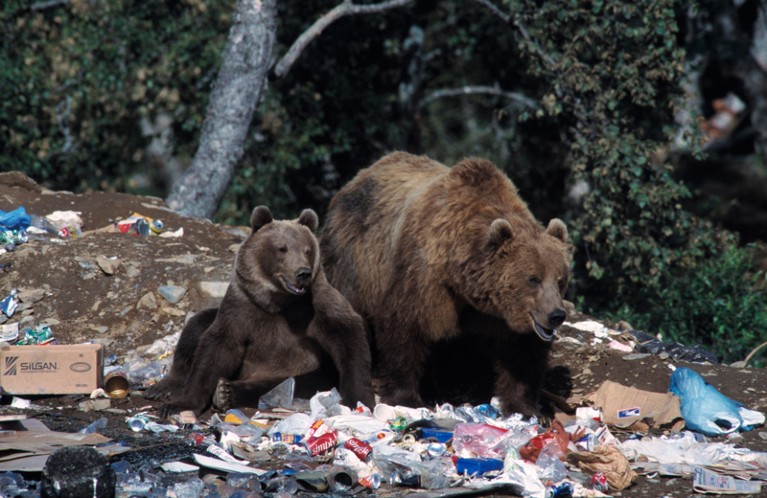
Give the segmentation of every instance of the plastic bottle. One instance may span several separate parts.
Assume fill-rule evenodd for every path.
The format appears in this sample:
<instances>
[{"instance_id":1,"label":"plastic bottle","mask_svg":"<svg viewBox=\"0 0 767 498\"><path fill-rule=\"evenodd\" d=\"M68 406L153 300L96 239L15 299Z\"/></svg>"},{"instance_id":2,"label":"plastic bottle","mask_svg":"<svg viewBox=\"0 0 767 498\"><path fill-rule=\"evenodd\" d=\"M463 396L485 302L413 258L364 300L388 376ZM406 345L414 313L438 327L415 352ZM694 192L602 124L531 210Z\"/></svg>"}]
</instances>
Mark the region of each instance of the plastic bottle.
<instances>
[{"instance_id":1,"label":"plastic bottle","mask_svg":"<svg viewBox=\"0 0 767 498\"><path fill-rule=\"evenodd\" d=\"M198 478L192 478L190 480L178 483L173 486L173 491L177 498L199 498L204 490L205 486L204 482Z\"/></svg>"},{"instance_id":2,"label":"plastic bottle","mask_svg":"<svg viewBox=\"0 0 767 498\"><path fill-rule=\"evenodd\" d=\"M106 428L107 424L107 417L101 417L88 425L84 428L78 432L82 434L87 434L96 433Z\"/></svg>"},{"instance_id":3,"label":"plastic bottle","mask_svg":"<svg viewBox=\"0 0 767 498\"><path fill-rule=\"evenodd\" d=\"M562 451L556 442L549 442L541 451L536 461L536 465L539 469L539 478L546 483L548 481L557 482L561 481L567 477L567 470L564 464L560 459Z\"/></svg>"},{"instance_id":4,"label":"plastic bottle","mask_svg":"<svg viewBox=\"0 0 767 498\"><path fill-rule=\"evenodd\" d=\"M278 476L268 479L265 483L265 491L268 493L286 493L292 495L296 494L298 491L298 484L295 478L284 476Z\"/></svg>"}]
</instances>

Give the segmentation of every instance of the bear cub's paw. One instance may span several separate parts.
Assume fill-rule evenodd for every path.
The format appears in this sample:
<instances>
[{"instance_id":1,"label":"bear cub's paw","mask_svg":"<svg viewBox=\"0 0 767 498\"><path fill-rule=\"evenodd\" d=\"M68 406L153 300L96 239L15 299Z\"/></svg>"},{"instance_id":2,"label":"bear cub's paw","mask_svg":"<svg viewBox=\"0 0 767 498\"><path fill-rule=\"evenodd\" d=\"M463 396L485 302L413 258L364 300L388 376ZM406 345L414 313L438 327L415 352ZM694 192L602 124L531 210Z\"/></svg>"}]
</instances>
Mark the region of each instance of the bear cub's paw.
<instances>
[{"instance_id":1,"label":"bear cub's paw","mask_svg":"<svg viewBox=\"0 0 767 498\"><path fill-rule=\"evenodd\" d=\"M228 380L221 378L218 381L212 400L214 408L220 411L226 411L232 408L232 390L230 382Z\"/></svg>"},{"instance_id":2,"label":"bear cub's paw","mask_svg":"<svg viewBox=\"0 0 767 498\"><path fill-rule=\"evenodd\" d=\"M157 401L165 401L169 400L172 393L177 390L179 386L176 385L168 379L164 379L147 388L144 392L144 398L147 399Z\"/></svg>"}]
</instances>

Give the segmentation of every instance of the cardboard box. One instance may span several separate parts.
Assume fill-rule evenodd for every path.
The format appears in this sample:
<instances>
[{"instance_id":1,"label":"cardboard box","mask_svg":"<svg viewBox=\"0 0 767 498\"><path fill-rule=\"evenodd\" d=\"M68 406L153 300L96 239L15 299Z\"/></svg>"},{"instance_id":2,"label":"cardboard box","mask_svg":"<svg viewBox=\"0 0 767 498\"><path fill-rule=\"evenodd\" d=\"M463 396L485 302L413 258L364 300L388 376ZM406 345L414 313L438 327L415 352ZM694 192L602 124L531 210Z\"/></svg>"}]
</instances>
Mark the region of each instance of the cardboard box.
<instances>
[{"instance_id":1,"label":"cardboard box","mask_svg":"<svg viewBox=\"0 0 767 498\"><path fill-rule=\"evenodd\" d=\"M5 393L42 395L59 394L88 394L102 385L103 377L103 352L101 344L79 344L81 345L7 346L0 349L0 387Z\"/></svg>"}]
</instances>

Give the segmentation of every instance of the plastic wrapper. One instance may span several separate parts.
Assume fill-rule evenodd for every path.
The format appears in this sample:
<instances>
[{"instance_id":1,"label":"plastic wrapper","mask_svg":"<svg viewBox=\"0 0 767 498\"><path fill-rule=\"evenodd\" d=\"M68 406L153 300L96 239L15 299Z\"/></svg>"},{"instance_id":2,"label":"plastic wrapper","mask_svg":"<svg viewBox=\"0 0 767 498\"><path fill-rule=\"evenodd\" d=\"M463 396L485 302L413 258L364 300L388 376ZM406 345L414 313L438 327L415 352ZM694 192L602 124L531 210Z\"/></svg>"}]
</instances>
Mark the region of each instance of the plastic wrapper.
<instances>
[{"instance_id":1,"label":"plastic wrapper","mask_svg":"<svg viewBox=\"0 0 767 498\"><path fill-rule=\"evenodd\" d=\"M453 445L456 455L463 457L480 457L502 459L504 456L510 444L510 436L514 435L505 429L484 424L465 423L465 424L456 424L453 435Z\"/></svg>"},{"instance_id":2,"label":"plastic wrapper","mask_svg":"<svg viewBox=\"0 0 767 498\"><path fill-rule=\"evenodd\" d=\"M25 208L21 206L12 211L6 212L0 210L0 228L7 230L25 230L30 226L31 218L26 212Z\"/></svg>"},{"instance_id":3,"label":"plastic wrapper","mask_svg":"<svg viewBox=\"0 0 767 498\"><path fill-rule=\"evenodd\" d=\"M764 414L743 408L742 404L723 395L714 387L708 383L698 374L689 368L682 367L676 369L671 377L669 391L679 397L681 413L685 421L685 425L690 429L711 436L726 434L739 430L745 430L764 423L765 419ZM744 415L747 419L744 423Z\"/></svg>"},{"instance_id":4,"label":"plastic wrapper","mask_svg":"<svg viewBox=\"0 0 767 498\"><path fill-rule=\"evenodd\" d=\"M288 408L292 406L293 402L295 387L295 378L290 377L259 398L258 405L258 410L267 410L279 407Z\"/></svg>"}]
</instances>

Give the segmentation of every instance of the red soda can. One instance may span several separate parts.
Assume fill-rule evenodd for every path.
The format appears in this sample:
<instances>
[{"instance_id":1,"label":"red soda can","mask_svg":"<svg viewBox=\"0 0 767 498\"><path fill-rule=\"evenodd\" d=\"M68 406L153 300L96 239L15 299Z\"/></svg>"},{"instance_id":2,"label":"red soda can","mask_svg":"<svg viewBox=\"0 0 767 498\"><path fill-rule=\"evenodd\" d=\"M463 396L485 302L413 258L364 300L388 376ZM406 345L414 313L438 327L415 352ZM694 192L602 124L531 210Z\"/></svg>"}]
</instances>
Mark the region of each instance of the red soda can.
<instances>
[{"instance_id":1,"label":"red soda can","mask_svg":"<svg viewBox=\"0 0 767 498\"><path fill-rule=\"evenodd\" d=\"M336 434L333 432L327 432L317 437L313 437L306 440L306 444L312 456L317 456L326 452L335 447L338 441Z\"/></svg>"},{"instance_id":2,"label":"red soda can","mask_svg":"<svg viewBox=\"0 0 767 498\"><path fill-rule=\"evenodd\" d=\"M309 429L306 434L306 439L316 438L325 434L333 431L321 418L312 423Z\"/></svg>"},{"instance_id":3,"label":"red soda can","mask_svg":"<svg viewBox=\"0 0 767 498\"><path fill-rule=\"evenodd\" d=\"M596 472L591 478L590 482L592 489L605 493L609 492L609 487L606 476L603 472Z\"/></svg>"},{"instance_id":4,"label":"red soda can","mask_svg":"<svg viewBox=\"0 0 767 498\"><path fill-rule=\"evenodd\" d=\"M360 460L364 462L368 461L371 457L372 446L369 444L356 438L349 438L343 446L353 452Z\"/></svg>"}]
</instances>

